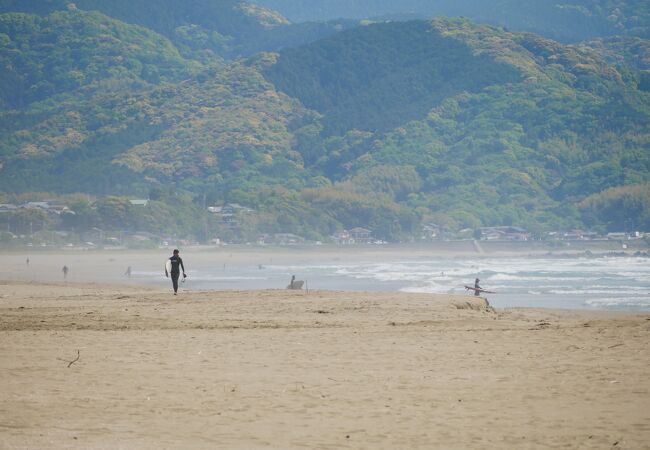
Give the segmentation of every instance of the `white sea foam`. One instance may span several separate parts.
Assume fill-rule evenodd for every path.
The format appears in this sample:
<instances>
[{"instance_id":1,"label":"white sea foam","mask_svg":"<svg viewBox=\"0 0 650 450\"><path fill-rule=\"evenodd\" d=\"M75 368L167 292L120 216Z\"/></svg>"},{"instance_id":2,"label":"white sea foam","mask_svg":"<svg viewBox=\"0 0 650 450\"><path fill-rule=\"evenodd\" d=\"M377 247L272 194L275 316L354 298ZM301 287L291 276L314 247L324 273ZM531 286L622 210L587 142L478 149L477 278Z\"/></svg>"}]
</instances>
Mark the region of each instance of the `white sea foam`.
<instances>
[{"instance_id":1,"label":"white sea foam","mask_svg":"<svg viewBox=\"0 0 650 450\"><path fill-rule=\"evenodd\" d=\"M584 302L589 306L600 307L650 307L650 295L645 297L618 297L596 298L589 299Z\"/></svg>"},{"instance_id":2,"label":"white sea foam","mask_svg":"<svg viewBox=\"0 0 650 450\"><path fill-rule=\"evenodd\" d=\"M583 295L613 294L624 295L633 295L638 294L639 290L626 290L615 287L608 289L556 289L547 291L551 294L566 295L578 294Z\"/></svg>"},{"instance_id":3,"label":"white sea foam","mask_svg":"<svg viewBox=\"0 0 650 450\"><path fill-rule=\"evenodd\" d=\"M399 289L400 292L411 293L420 293L441 294L445 294L462 291L458 288L449 288L445 286L437 285L434 284L430 285L424 285L404 287Z\"/></svg>"},{"instance_id":4,"label":"white sea foam","mask_svg":"<svg viewBox=\"0 0 650 450\"><path fill-rule=\"evenodd\" d=\"M235 275L231 276L226 276L198 275L200 276L195 275L191 275L190 277L192 281L203 281L201 282L209 281L213 281L217 282L222 281L243 281L264 280L268 280L268 277L240 276Z\"/></svg>"},{"instance_id":5,"label":"white sea foam","mask_svg":"<svg viewBox=\"0 0 650 450\"><path fill-rule=\"evenodd\" d=\"M162 269L159 271L132 271L132 276L137 277L156 277L163 276L164 278L164 270Z\"/></svg>"},{"instance_id":6,"label":"white sea foam","mask_svg":"<svg viewBox=\"0 0 650 450\"><path fill-rule=\"evenodd\" d=\"M262 273L255 267L229 267L228 272L222 272L220 267L197 267L189 274L192 279L217 289L224 284L233 287L277 287L279 281L293 274L309 281L310 285L331 289L374 290L399 290L403 292L436 293L465 293L464 285L474 284L474 278L480 278L482 287L498 292L490 295L490 301L498 307L500 301L505 305L567 307L610 307L650 309L650 300L640 296L650 292L650 260L646 258L542 258L426 258L355 262L341 261L324 264L308 264L266 265ZM164 273L160 272L132 272L137 277L160 278Z\"/></svg>"},{"instance_id":7,"label":"white sea foam","mask_svg":"<svg viewBox=\"0 0 650 450\"><path fill-rule=\"evenodd\" d=\"M444 293L436 288L424 286L423 286L411 286L413 287L408 287L399 289L400 292L409 293L430 293L428 294Z\"/></svg>"}]
</instances>

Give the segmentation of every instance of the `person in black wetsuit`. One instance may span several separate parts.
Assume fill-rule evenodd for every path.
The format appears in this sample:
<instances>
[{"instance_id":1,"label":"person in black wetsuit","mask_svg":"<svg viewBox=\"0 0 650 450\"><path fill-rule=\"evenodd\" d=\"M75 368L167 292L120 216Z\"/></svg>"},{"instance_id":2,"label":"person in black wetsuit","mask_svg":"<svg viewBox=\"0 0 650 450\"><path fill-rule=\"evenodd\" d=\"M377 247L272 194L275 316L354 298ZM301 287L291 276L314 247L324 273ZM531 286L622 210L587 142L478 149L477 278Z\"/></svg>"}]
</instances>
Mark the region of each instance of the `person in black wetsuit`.
<instances>
[{"instance_id":1,"label":"person in black wetsuit","mask_svg":"<svg viewBox=\"0 0 650 450\"><path fill-rule=\"evenodd\" d=\"M169 275L166 268L165 270L165 274L167 278L171 273L171 277L174 291L174 295L177 295L178 285L178 281L180 274L180 269L182 268L183 275L183 279L186 278L185 270L182 258L179 255L179 250L174 248L173 255L169 259L171 262L171 272Z\"/></svg>"},{"instance_id":2,"label":"person in black wetsuit","mask_svg":"<svg viewBox=\"0 0 650 450\"><path fill-rule=\"evenodd\" d=\"M475 289L482 289L480 285L479 284L480 281L477 277L475 280L475 286L474 284ZM475 290L475 296L479 296L480 294L481 293L477 290Z\"/></svg>"}]
</instances>

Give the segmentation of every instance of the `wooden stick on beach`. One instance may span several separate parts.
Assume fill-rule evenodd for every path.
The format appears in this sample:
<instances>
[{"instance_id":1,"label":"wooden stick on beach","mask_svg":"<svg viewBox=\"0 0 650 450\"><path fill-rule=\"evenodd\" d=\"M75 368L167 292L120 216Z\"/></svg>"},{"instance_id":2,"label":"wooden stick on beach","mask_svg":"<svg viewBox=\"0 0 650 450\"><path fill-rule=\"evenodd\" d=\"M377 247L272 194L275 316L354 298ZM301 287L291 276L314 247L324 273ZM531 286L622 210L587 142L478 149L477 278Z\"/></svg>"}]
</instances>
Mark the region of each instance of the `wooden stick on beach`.
<instances>
[{"instance_id":1,"label":"wooden stick on beach","mask_svg":"<svg viewBox=\"0 0 650 450\"><path fill-rule=\"evenodd\" d=\"M78 361L80 358L80 351L78 348L77 352L77 356L76 359L72 360L73 361L68 361L61 358L56 358L58 359L65 362L68 362L68 368L72 366L71 365Z\"/></svg>"}]
</instances>

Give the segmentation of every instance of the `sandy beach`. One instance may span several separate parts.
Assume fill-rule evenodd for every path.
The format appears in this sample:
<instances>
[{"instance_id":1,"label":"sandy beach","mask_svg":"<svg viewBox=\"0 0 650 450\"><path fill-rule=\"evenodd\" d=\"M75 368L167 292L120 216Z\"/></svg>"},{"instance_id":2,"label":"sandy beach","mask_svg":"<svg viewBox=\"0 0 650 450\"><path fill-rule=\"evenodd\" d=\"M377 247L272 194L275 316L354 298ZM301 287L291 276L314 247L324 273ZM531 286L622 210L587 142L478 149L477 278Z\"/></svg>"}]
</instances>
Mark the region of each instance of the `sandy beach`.
<instances>
[{"instance_id":1,"label":"sandy beach","mask_svg":"<svg viewBox=\"0 0 650 450\"><path fill-rule=\"evenodd\" d=\"M0 449L161 449L204 449L310 448L319 449L616 448L635 449L650 448L649 315L541 310L491 310L483 300L472 296L268 290L248 291L181 292L176 298L166 289L110 284L3 281L0 300Z\"/></svg>"}]
</instances>

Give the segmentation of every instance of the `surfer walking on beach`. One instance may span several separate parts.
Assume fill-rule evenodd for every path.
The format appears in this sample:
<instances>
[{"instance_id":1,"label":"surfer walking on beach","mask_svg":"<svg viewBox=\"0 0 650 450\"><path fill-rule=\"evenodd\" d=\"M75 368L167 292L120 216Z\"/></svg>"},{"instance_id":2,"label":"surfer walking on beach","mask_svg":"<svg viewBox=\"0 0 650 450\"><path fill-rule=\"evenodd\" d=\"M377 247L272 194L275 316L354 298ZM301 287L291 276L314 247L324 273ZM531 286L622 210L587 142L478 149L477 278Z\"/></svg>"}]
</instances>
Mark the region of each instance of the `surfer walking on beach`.
<instances>
[{"instance_id":1,"label":"surfer walking on beach","mask_svg":"<svg viewBox=\"0 0 650 450\"><path fill-rule=\"evenodd\" d=\"M476 277L473 288L471 285L465 285L465 289L469 291L473 291L475 296L479 296L483 293L495 294L496 292L484 289L480 286L480 280Z\"/></svg>"},{"instance_id":2,"label":"surfer walking on beach","mask_svg":"<svg viewBox=\"0 0 650 450\"><path fill-rule=\"evenodd\" d=\"M178 285L178 281L180 274L180 269L182 269L183 279L187 278L186 277L185 270L182 258L179 255L179 250L174 248L173 254L169 259L166 264L165 269L165 274L168 278L170 274L171 276L174 291L174 295L177 295Z\"/></svg>"}]
</instances>

